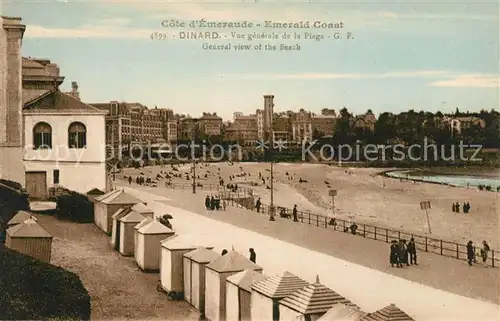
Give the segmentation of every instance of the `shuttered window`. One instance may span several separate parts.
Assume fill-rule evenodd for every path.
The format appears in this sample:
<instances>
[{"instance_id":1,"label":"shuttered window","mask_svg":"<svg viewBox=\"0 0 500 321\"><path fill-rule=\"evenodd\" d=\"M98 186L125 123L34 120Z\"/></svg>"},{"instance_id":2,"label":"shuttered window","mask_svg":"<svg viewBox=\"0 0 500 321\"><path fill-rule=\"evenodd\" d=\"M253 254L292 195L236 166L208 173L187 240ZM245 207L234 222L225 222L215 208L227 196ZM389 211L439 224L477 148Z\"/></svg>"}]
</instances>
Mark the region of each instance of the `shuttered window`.
<instances>
[{"instance_id":1,"label":"shuttered window","mask_svg":"<svg viewBox=\"0 0 500 321\"><path fill-rule=\"evenodd\" d=\"M52 148L52 130L50 125L44 122L39 122L41 123L37 123L33 129L33 148L36 149L48 149Z\"/></svg>"}]
</instances>

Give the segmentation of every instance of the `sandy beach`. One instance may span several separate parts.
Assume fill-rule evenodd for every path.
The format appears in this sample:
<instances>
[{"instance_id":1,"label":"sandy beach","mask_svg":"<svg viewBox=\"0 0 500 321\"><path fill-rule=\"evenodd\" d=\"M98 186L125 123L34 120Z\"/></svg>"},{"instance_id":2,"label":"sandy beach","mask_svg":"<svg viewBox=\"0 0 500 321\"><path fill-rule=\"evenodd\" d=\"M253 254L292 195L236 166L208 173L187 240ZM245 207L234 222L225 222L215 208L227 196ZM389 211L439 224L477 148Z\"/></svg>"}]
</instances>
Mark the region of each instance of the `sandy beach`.
<instances>
[{"instance_id":1,"label":"sandy beach","mask_svg":"<svg viewBox=\"0 0 500 321\"><path fill-rule=\"evenodd\" d=\"M416 183L383 177L377 174L382 169L364 168L347 168L330 166L323 164L307 164L282 163L274 165L274 205L291 208L296 203L299 210L351 220L359 224L370 224L397 229L412 233L465 243L470 240L477 244L484 240L488 241L494 250L500 248L500 235L499 231L500 213L497 206L499 193L427 183ZM270 203L270 163L223 163L203 163L197 164L196 174L198 183L218 185L220 176L225 184L231 183L243 187L251 187L265 205ZM159 166L151 166L138 169L127 168L115 176L119 181L131 175L135 183L135 178L141 174L154 180L159 172L183 174L178 177L162 178L158 180L158 187L164 188L165 182L190 184L191 180L185 178L191 171L191 164L175 166L179 171L173 171L171 165ZM472 206L470 214L454 213L451 208L453 203L457 201L461 204L467 200ZM432 207L429 212L432 234L429 234L425 212L420 209L420 201L430 201ZM330 189L335 189L339 192L335 200L335 215L332 211L332 200L328 193ZM265 180L259 179L259 172ZM234 175L234 180L228 179Z\"/></svg>"}]
</instances>

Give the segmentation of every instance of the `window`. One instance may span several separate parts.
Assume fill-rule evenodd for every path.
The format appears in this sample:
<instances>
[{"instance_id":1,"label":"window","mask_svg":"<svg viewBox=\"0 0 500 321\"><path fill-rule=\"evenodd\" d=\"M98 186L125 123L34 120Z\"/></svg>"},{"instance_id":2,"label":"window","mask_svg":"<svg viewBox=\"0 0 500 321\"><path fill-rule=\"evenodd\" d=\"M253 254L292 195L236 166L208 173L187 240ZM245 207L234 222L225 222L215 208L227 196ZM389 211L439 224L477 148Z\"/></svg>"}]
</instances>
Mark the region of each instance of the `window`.
<instances>
[{"instance_id":1,"label":"window","mask_svg":"<svg viewBox=\"0 0 500 321\"><path fill-rule=\"evenodd\" d=\"M54 169L56 170L53 170L53 184L59 184L59 177L60 171L58 169Z\"/></svg>"},{"instance_id":2,"label":"window","mask_svg":"<svg viewBox=\"0 0 500 321\"><path fill-rule=\"evenodd\" d=\"M52 130L50 125L44 122L39 122L41 123L37 123L33 129L33 141L34 149L48 149L52 148Z\"/></svg>"},{"instance_id":3,"label":"window","mask_svg":"<svg viewBox=\"0 0 500 321\"><path fill-rule=\"evenodd\" d=\"M75 122L71 124L70 125L68 131L68 144L69 148L85 148L86 146L86 129L85 125L79 122Z\"/></svg>"}]
</instances>

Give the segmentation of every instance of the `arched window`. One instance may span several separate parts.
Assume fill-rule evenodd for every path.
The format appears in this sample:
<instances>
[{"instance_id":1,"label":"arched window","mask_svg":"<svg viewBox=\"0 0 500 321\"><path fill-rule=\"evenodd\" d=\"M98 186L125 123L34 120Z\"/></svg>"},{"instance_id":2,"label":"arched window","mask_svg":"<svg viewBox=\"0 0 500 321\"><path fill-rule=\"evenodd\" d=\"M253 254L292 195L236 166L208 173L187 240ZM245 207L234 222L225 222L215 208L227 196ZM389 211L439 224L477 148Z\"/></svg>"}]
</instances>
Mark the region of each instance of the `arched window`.
<instances>
[{"instance_id":1,"label":"arched window","mask_svg":"<svg viewBox=\"0 0 500 321\"><path fill-rule=\"evenodd\" d=\"M34 149L48 149L52 148L52 131L51 126L47 123L43 122L39 122L34 126L33 131L33 141Z\"/></svg>"},{"instance_id":2,"label":"arched window","mask_svg":"<svg viewBox=\"0 0 500 321\"><path fill-rule=\"evenodd\" d=\"M68 144L69 148L85 148L86 146L86 129L85 125L79 122L75 122L70 124L68 131Z\"/></svg>"}]
</instances>

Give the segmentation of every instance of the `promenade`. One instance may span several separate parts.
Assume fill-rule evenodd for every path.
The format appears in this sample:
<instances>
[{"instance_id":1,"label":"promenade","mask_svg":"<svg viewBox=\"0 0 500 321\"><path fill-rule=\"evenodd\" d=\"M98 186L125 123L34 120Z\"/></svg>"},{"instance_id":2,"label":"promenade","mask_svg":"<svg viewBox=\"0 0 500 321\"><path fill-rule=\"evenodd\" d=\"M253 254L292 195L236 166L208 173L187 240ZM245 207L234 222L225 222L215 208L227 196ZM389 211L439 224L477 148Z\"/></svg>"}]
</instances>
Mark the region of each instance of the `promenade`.
<instances>
[{"instance_id":1,"label":"promenade","mask_svg":"<svg viewBox=\"0 0 500 321\"><path fill-rule=\"evenodd\" d=\"M320 228L279 220L271 222L264 217L248 211L237 209L231 209L226 212L207 212L203 207L204 193L192 194L185 191L176 191L143 187L135 188L124 188L134 194L138 189L142 191L139 195L159 214L169 213L174 216L172 223L178 233L192 236L198 243L216 246L216 250L233 248L246 254L251 246L257 251L257 263L263 267L265 275L272 275L287 270L312 282L319 273L321 282L360 305L365 311L373 311L393 302L418 320L497 320L500 315L499 300L499 270L479 266L470 267L457 260L429 254L421 253L419 266L401 269L391 268L388 263L388 249L387 244L367 240L344 233L334 233ZM156 201L157 195L167 196L170 200Z\"/></svg>"}]
</instances>

